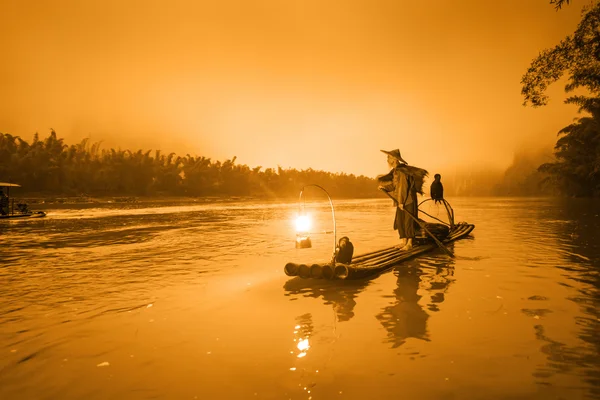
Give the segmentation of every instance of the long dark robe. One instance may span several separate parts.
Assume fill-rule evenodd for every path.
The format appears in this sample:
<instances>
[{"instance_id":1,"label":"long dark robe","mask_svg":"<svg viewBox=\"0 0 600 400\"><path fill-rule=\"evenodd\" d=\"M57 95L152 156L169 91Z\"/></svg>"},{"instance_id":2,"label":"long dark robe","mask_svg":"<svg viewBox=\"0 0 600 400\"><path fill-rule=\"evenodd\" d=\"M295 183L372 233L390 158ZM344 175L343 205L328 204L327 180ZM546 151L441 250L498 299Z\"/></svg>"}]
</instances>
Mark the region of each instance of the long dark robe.
<instances>
[{"instance_id":1,"label":"long dark robe","mask_svg":"<svg viewBox=\"0 0 600 400\"><path fill-rule=\"evenodd\" d=\"M404 205L404 209L397 207L394 223L394 230L397 230L400 238L414 238L417 224L407 213L411 213L416 218L418 218L418 207L417 192L419 188L415 181L414 177L405 173L404 167L397 167L388 174L379 178L379 182L382 188L388 192L396 199L398 203Z\"/></svg>"},{"instance_id":2,"label":"long dark robe","mask_svg":"<svg viewBox=\"0 0 600 400\"><path fill-rule=\"evenodd\" d=\"M400 172L395 172L395 177L397 198L399 203L404 205L404 210L397 206L394 224L394 229L398 231L399 238L414 238L417 225L413 218L406 214L409 213L416 218L418 218L418 205L417 194L414 181L414 178Z\"/></svg>"}]
</instances>

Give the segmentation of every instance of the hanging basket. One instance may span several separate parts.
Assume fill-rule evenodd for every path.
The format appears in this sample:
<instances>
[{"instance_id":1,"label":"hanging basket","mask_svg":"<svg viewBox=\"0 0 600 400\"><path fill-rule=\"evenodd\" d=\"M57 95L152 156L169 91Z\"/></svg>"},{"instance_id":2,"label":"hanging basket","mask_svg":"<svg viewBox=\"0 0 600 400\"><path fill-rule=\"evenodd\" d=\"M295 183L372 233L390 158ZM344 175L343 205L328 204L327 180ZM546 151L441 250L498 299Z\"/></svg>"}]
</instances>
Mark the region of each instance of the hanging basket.
<instances>
[{"instance_id":1,"label":"hanging basket","mask_svg":"<svg viewBox=\"0 0 600 400\"><path fill-rule=\"evenodd\" d=\"M449 234L450 230L449 226L439 223L431 223L422 221L425 226L437 239L441 241L445 239ZM433 242L433 239L420 227L416 227L415 234L415 240L420 243L424 243Z\"/></svg>"}]
</instances>

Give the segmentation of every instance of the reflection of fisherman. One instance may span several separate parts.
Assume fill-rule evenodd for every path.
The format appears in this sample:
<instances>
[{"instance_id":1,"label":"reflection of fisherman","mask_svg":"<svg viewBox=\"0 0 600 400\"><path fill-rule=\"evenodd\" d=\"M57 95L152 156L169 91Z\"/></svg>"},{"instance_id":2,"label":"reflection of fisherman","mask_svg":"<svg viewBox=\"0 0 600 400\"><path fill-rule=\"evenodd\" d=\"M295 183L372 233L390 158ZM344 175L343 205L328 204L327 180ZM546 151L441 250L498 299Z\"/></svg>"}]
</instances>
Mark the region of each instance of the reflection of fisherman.
<instances>
[{"instance_id":1,"label":"reflection of fisherman","mask_svg":"<svg viewBox=\"0 0 600 400\"><path fill-rule=\"evenodd\" d=\"M387 306L376 317L388 332L387 341L391 342L394 348L401 346L409 338L415 338L425 340L429 340L427 332L427 322L429 315L422 307L419 303L422 296L418 294L420 282L419 269L409 268L410 269L398 271L397 276L397 287L394 292L397 301Z\"/></svg>"},{"instance_id":2,"label":"reflection of fisherman","mask_svg":"<svg viewBox=\"0 0 600 400\"><path fill-rule=\"evenodd\" d=\"M9 200L7 196L4 193L2 189L0 189L0 215L7 215L8 213Z\"/></svg>"},{"instance_id":3,"label":"reflection of fisherman","mask_svg":"<svg viewBox=\"0 0 600 400\"><path fill-rule=\"evenodd\" d=\"M387 192L391 192L395 199L396 213L394 224L394 229L398 231L400 242L400 246L402 250L408 250L412 249L412 244L415 233L415 229L416 221L406 213L410 213L414 218L418 218L418 206L417 193L422 193L423 179L427 174L425 170L407 165L407 163L401 156L399 149L389 151L380 150L388 155L387 159L388 165L391 170L388 174L378 177L379 187Z\"/></svg>"},{"instance_id":4,"label":"reflection of fisherman","mask_svg":"<svg viewBox=\"0 0 600 400\"><path fill-rule=\"evenodd\" d=\"M431 184L430 189L430 195L431 199L433 199L435 203L441 202L443 199L443 186L441 182L441 175L439 174L435 174L434 177L434 182Z\"/></svg>"}]
</instances>

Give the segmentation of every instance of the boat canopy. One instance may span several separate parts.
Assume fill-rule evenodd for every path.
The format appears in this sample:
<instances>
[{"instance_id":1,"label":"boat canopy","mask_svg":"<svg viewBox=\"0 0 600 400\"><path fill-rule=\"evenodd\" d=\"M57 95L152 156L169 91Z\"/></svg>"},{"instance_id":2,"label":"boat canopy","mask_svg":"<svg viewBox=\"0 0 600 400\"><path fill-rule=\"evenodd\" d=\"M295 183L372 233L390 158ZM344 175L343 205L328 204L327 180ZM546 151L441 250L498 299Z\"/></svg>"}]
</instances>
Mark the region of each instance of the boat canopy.
<instances>
[{"instance_id":1,"label":"boat canopy","mask_svg":"<svg viewBox=\"0 0 600 400\"><path fill-rule=\"evenodd\" d=\"M12 183L8 183L0 182L0 187L21 187L21 185Z\"/></svg>"}]
</instances>

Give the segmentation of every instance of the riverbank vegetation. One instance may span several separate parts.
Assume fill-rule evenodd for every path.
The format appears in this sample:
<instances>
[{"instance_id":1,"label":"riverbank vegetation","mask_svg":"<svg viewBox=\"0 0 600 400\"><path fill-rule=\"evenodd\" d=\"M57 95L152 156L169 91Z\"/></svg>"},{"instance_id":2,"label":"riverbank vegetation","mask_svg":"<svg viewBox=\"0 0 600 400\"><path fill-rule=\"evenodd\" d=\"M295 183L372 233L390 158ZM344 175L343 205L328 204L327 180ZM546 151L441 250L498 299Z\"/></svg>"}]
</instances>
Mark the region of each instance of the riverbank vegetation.
<instances>
[{"instance_id":1,"label":"riverbank vegetation","mask_svg":"<svg viewBox=\"0 0 600 400\"><path fill-rule=\"evenodd\" d=\"M321 185L337 198L361 198L378 196L377 185L373 178L341 173L332 173L310 169L305 170L253 167L236 163L236 157L223 161L215 161L202 156L163 154L159 151L101 149L101 143L90 143L87 138L77 144L68 145L52 130L47 138L41 140L36 133L31 143L19 137L0 133L0 180L22 184L19 194L56 194L68 196L143 196L156 195L179 196L245 196L279 198L296 197L301 187L309 183Z\"/></svg>"},{"instance_id":2,"label":"riverbank vegetation","mask_svg":"<svg viewBox=\"0 0 600 400\"><path fill-rule=\"evenodd\" d=\"M221 162L201 156L166 154L159 151L101 149L101 143L90 143L88 138L77 144L68 145L52 130L47 138L41 140L36 133L31 143L16 136L0 133L0 181L22 184L17 194L48 199L58 197L63 201L104 197L117 197L123 201L139 196L168 197L221 197L296 198L302 186L310 183L325 187L334 198L378 198L382 196L374 178L314 170L251 167L237 163L235 158ZM516 154L513 163L505 170L463 168L434 172L442 174L446 197L467 196L545 196L558 194L556 187L548 181L549 173L537 171L539 165L553 159L550 151L522 151ZM425 191L427 196L430 181L426 181Z\"/></svg>"}]
</instances>

